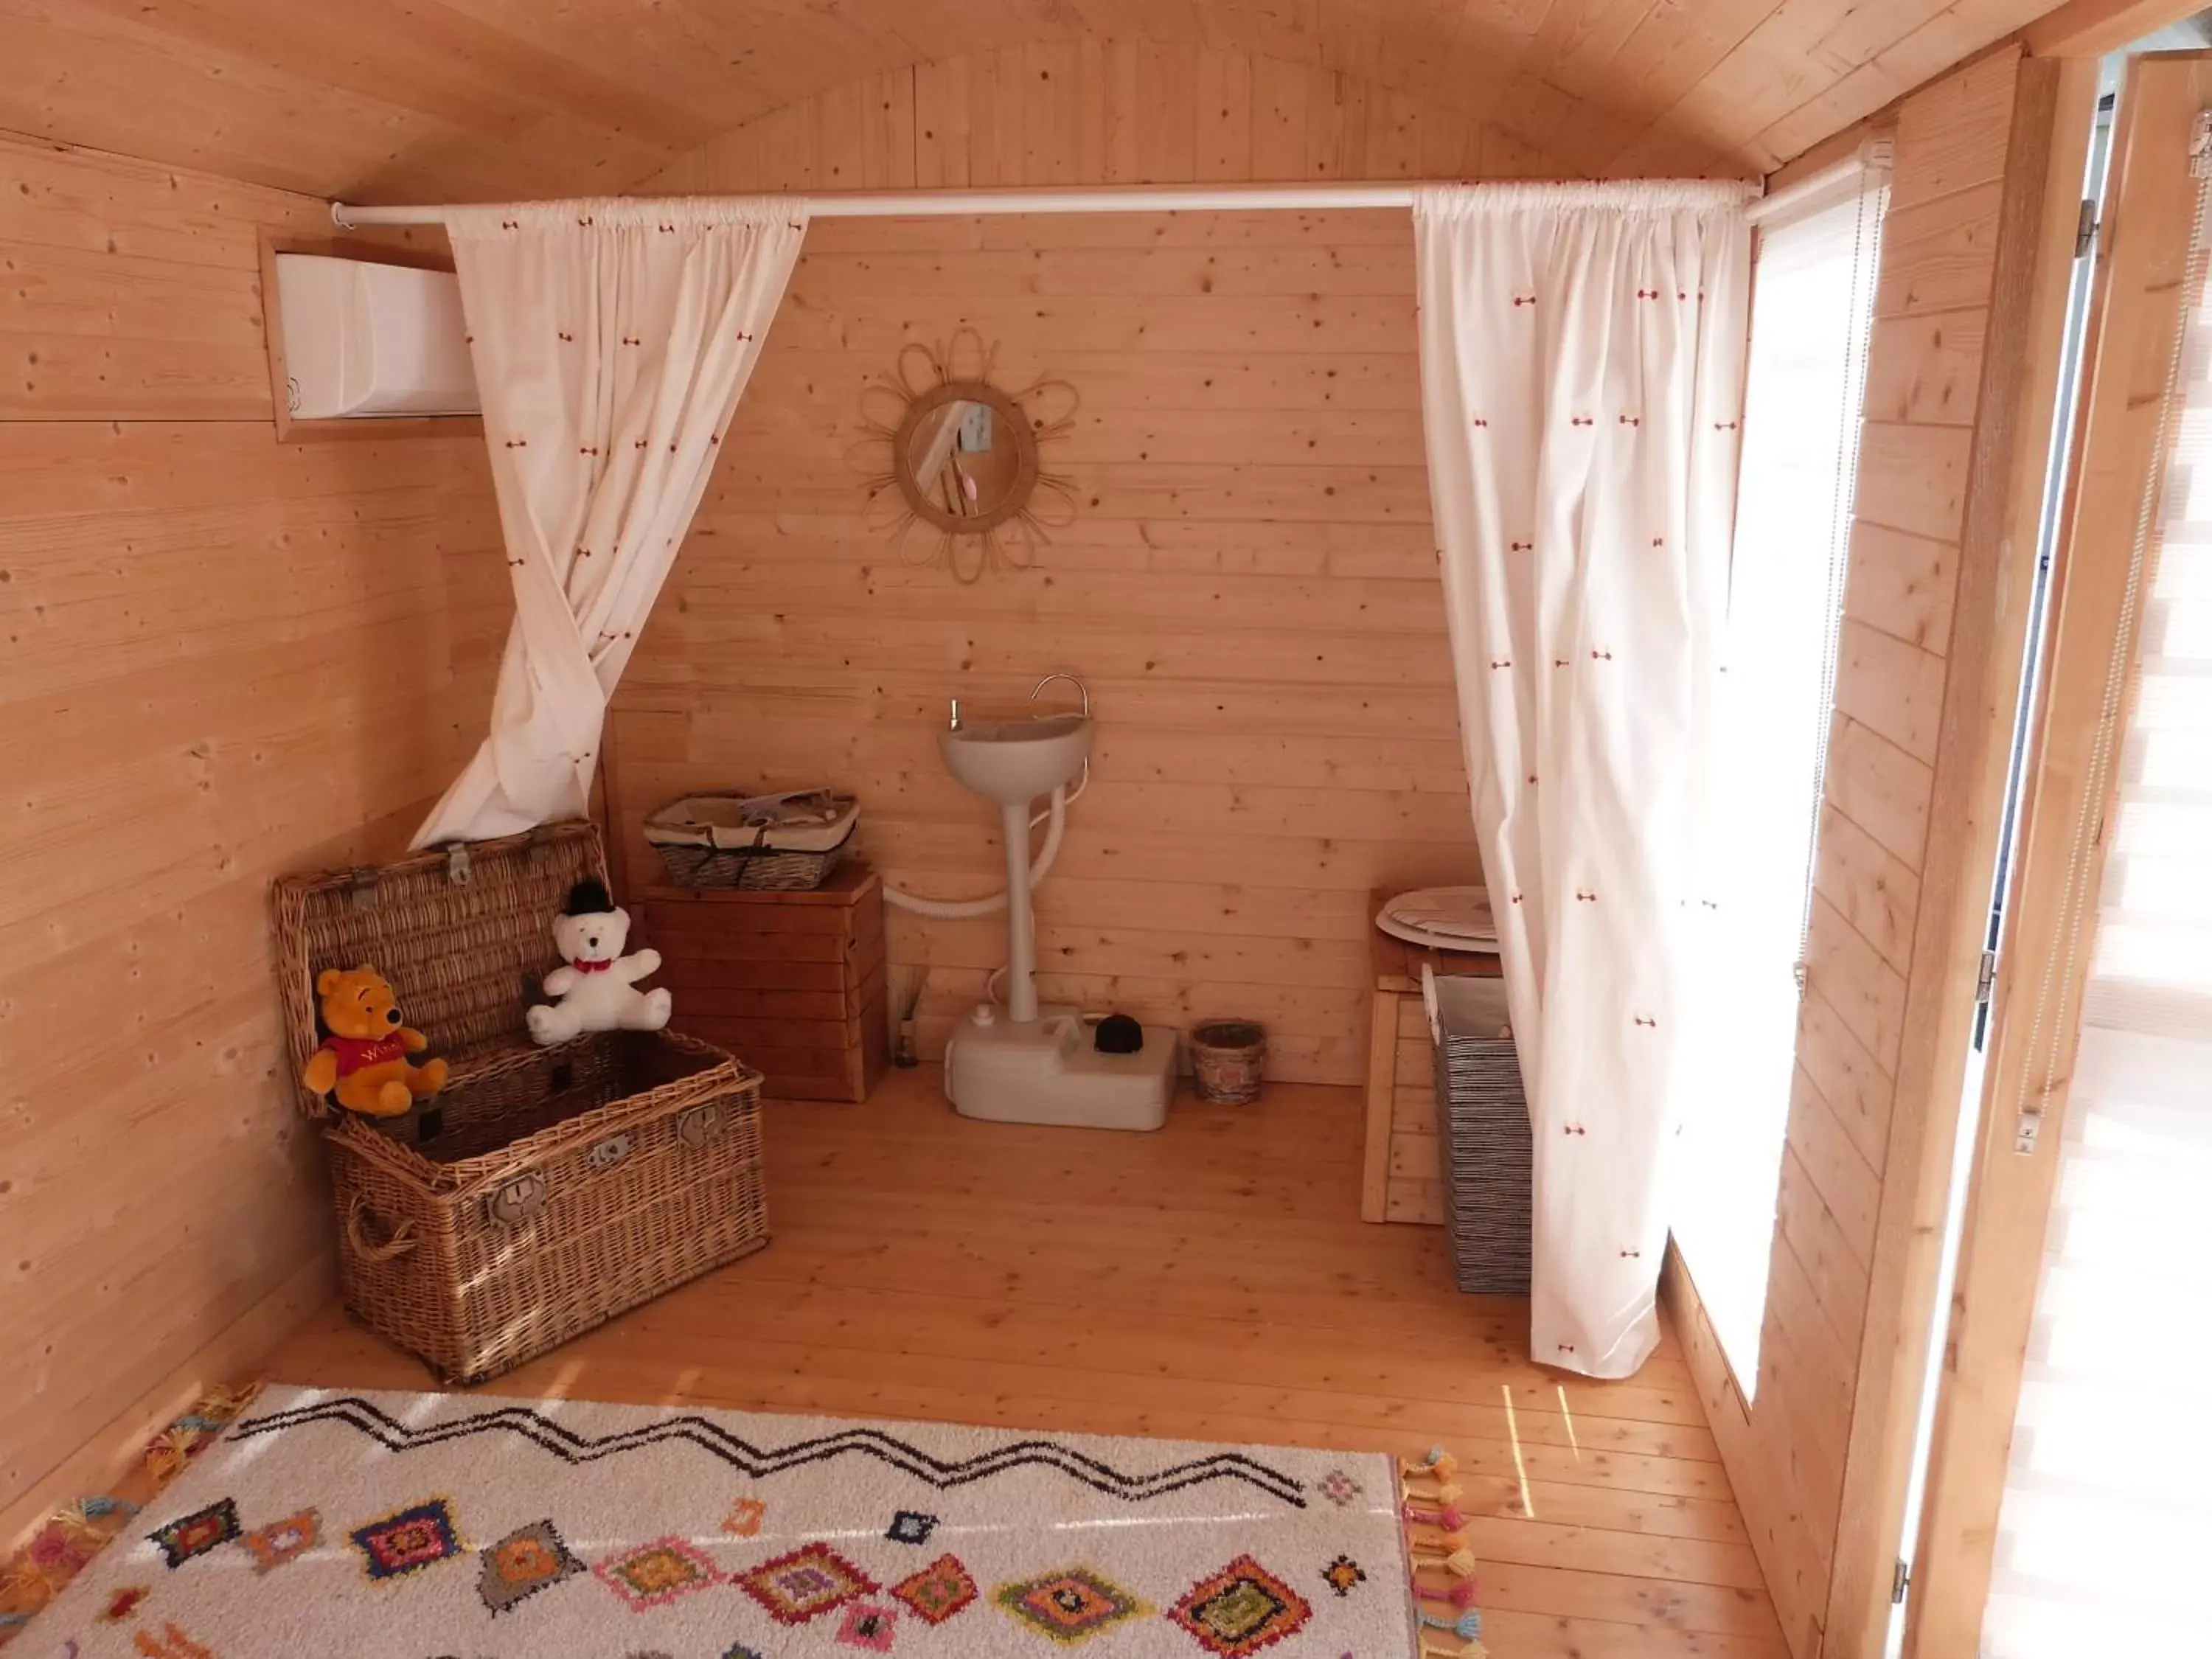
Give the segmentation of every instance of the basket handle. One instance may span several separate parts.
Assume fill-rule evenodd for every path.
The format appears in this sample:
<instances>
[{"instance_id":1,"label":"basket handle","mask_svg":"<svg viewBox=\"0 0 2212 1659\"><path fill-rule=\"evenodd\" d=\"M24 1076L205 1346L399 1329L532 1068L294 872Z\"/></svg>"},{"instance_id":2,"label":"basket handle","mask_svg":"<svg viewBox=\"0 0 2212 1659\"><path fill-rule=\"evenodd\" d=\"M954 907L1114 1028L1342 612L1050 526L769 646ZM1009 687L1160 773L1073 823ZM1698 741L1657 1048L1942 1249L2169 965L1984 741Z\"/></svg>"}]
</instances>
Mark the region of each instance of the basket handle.
<instances>
[{"instance_id":1,"label":"basket handle","mask_svg":"<svg viewBox=\"0 0 2212 1659\"><path fill-rule=\"evenodd\" d=\"M383 1243L372 1243L364 1226L364 1217L368 1214L366 1196L356 1193L348 1210L345 1226L347 1239L356 1255L370 1263L380 1263L392 1261L412 1250L416 1246L412 1222L404 1222L392 1231L389 1238Z\"/></svg>"}]
</instances>

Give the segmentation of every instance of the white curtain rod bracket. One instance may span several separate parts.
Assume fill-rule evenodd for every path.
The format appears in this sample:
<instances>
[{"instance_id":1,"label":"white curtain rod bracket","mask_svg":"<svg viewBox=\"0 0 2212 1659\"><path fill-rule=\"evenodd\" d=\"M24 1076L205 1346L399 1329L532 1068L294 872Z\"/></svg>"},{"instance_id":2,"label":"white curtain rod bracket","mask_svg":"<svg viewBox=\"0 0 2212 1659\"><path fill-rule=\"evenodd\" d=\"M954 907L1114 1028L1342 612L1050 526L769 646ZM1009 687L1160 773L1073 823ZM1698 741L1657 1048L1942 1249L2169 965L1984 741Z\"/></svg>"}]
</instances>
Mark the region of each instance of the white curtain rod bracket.
<instances>
[{"instance_id":1,"label":"white curtain rod bracket","mask_svg":"<svg viewBox=\"0 0 2212 1659\"><path fill-rule=\"evenodd\" d=\"M1888 174L1893 165L1894 141L1890 136L1867 137L1849 155L1763 197L1749 207L1746 216L1753 226L1840 199L1857 191L1870 176Z\"/></svg>"}]
</instances>

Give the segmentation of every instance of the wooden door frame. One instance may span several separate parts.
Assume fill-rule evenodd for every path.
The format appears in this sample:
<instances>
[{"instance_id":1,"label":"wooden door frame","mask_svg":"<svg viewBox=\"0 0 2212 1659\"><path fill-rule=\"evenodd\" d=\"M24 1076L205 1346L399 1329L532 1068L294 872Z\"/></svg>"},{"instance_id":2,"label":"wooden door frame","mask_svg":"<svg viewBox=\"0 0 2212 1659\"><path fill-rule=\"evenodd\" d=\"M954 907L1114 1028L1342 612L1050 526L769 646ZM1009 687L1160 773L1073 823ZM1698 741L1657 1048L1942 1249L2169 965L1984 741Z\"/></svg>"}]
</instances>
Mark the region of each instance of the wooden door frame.
<instances>
[{"instance_id":1,"label":"wooden door frame","mask_svg":"<svg viewBox=\"0 0 2212 1659\"><path fill-rule=\"evenodd\" d=\"M1959 541L1959 568L1909 984L1845 1453L1842 1498L1822 1622L1821 1654L1878 1659L1888 1629L1936 1307L1990 896L1994 882L2033 586L2046 459L2056 409L2081 181L2095 101L2095 60L2022 60L2011 118L1974 439Z\"/></svg>"},{"instance_id":2,"label":"wooden door frame","mask_svg":"<svg viewBox=\"0 0 2212 1659\"><path fill-rule=\"evenodd\" d=\"M2162 393L2182 316L2195 190L2188 173L2187 136L2197 111L2212 103L2212 54L2163 54L2135 61L2120 104L2082 381L2081 429L2051 579L2050 648L2007 903L2007 939L1992 1012L1981 1128L1968 1195L1916 1560L1917 1587L1908 1601L1905 1659L1950 1659L1975 1651L1993 1570L1996 1530L2053 1198L2105 850L2101 834L2118 783L2117 752L2090 769L2113 658L2133 645L2117 637L2138 505L2161 475ZM2088 935L2070 949L2070 970L2044 975L2040 964L2068 961L2069 894L2087 893ZM2042 1109L2031 1152L2017 1152L2021 1103L2033 1097ZM2082 856L2073 844L2087 812L2099 834ZM2124 731L2134 691L2131 674L2118 714Z\"/></svg>"}]
</instances>

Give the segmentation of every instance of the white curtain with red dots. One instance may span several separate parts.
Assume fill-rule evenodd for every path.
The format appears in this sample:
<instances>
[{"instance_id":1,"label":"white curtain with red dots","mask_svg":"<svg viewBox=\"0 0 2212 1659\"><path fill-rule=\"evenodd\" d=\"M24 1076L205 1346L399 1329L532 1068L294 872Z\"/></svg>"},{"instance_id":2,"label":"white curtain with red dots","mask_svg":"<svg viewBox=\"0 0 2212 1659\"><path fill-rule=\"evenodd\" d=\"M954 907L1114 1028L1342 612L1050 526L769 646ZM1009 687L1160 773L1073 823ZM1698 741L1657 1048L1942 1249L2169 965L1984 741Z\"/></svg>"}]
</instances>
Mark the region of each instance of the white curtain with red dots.
<instances>
[{"instance_id":1,"label":"white curtain with red dots","mask_svg":"<svg viewBox=\"0 0 2212 1659\"><path fill-rule=\"evenodd\" d=\"M1478 838L1493 908L1534 1140L1532 1358L1598 1378L1632 1376L1658 1344L1656 1286L1668 1233L1667 1184L1677 1074L1690 1011L1685 977L1698 879L1695 805L1709 769L1726 602L1749 279L1748 187L1731 184L1648 183L1436 187L1419 191L1414 210L1424 409L1432 501Z\"/></svg>"},{"instance_id":2,"label":"white curtain with red dots","mask_svg":"<svg viewBox=\"0 0 2212 1659\"><path fill-rule=\"evenodd\" d=\"M496 836L586 813L609 702L700 501L729 420L756 363L801 247L806 216L790 202L631 199L466 208L447 213L516 610L495 691L489 734L414 838L416 847Z\"/></svg>"}]
</instances>

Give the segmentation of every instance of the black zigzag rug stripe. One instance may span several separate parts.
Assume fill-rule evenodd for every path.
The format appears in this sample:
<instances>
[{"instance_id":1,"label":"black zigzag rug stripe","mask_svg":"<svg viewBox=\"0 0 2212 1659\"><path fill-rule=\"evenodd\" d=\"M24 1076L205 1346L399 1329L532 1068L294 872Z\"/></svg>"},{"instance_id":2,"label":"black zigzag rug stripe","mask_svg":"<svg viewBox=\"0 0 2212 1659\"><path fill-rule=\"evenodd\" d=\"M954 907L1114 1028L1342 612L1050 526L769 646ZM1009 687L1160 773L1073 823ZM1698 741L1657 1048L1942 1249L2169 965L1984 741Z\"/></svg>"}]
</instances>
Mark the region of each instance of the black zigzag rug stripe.
<instances>
[{"instance_id":1,"label":"black zigzag rug stripe","mask_svg":"<svg viewBox=\"0 0 2212 1659\"><path fill-rule=\"evenodd\" d=\"M574 1467L669 1441L687 1441L750 1478L785 1473L849 1454L871 1456L942 1490L964 1486L1023 1466L1053 1468L1105 1496L1135 1503L1216 1480L1243 1482L1292 1507L1307 1507L1300 1482L1241 1453L1223 1451L1146 1474L1127 1474L1071 1446L1042 1438L1009 1443L972 1457L947 1462L874 1427L857 1427L775 1448L758 1447L708 1419L688 1413L601 1437L580 1436L559 1422L522 1406L510 1406L419 1426L399 1422L358 1396L339 1396L241 1421L228 1431L234 1440L276 1433L311 1423L342 1423L396 1453L487 1434L514 1433Z\"/></svg>"}]
</instances>

